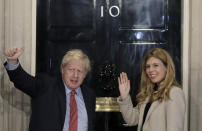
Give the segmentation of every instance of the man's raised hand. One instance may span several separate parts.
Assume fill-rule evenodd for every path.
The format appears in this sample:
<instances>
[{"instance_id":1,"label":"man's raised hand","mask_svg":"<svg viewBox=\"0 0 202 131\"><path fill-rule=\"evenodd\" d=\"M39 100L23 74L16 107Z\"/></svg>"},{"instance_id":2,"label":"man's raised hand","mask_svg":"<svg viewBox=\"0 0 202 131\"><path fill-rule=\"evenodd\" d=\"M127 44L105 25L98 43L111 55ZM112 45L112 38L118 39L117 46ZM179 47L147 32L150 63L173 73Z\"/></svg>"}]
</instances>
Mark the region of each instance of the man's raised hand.
<instances>
[{"instance_id":1,"label":"man's raised hand","mask_svg":"<svg viewBox=\"0 0 202 131\"><path fill-rule=\"evenodd\" d=\"M5 56L8 62L15 65L16 63L17 65L17 61L20 56L21 56L24 51L24 47L19 48L15 47L10 47L12 48L7 48L5 51Z\"/></svg>"}]
</instances>

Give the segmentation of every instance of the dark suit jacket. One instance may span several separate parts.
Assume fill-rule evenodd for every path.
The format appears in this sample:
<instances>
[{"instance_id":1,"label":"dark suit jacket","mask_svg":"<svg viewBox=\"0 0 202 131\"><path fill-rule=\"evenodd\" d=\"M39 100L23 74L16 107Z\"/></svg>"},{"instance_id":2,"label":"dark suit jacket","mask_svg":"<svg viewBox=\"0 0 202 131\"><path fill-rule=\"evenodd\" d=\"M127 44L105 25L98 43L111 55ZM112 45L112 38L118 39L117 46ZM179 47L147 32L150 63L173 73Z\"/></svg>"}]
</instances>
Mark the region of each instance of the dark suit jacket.
<instances>
[{"instance_id":1,"label":"dark suit jacket","mask_svg":"<svg viewBox=\"0 0 202 131\"><path fill-rule=\"evenodd\" d=\"M53 77L43 73L39 74L34 77L30 75L23 70L21 66L19 66L16 70L10 71L7 70L10 80L14 83L15 87L19 89L30 96L31 96L31 101L32 111L29 128L29 131L62 131L64 124L66 109L66 102L65 87L62 80L60 74L60 77ZM81 89L86 107L88 118L88 131L94 131L95 105L95 97L94 93L91 89L81 85Z\"/></svg>"}]
</instances>

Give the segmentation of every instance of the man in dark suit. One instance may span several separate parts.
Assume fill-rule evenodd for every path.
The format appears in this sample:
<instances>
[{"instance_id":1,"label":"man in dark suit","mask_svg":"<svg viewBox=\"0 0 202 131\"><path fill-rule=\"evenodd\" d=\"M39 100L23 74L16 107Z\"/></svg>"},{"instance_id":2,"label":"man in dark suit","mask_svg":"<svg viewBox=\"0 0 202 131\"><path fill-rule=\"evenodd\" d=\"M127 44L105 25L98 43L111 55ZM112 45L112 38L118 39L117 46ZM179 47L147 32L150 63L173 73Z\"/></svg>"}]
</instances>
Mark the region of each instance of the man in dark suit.
<instances>
[{"instance_id":1,"label":"man in dark suit","mask_svg":"<svg viewBox=\"0 0 202 131\"><path fill-rule=\"evenodd\" d=\"M72 129L75 131L94 131L95 104L95 96L93 90L81 84L90 70L90 61L87 55L86 55L80 50L76 49L68 51L64 57L63 57L60 69L62 74L58 77L54 77L49 75L45 73L39 73L34 77L25 72L21 66L18 60L19 56L24 52L24 48L11 48L5 50L5 56L7 60L4 64L8 73L10 80L14 83L15 87L27 94L31 97L31 101L32 111L29 128L29 131L71 131ZM74 98L74 107L72 107L72 102ZM72 116L75 118L72 121Z\"/></svg>"}]
</instances>

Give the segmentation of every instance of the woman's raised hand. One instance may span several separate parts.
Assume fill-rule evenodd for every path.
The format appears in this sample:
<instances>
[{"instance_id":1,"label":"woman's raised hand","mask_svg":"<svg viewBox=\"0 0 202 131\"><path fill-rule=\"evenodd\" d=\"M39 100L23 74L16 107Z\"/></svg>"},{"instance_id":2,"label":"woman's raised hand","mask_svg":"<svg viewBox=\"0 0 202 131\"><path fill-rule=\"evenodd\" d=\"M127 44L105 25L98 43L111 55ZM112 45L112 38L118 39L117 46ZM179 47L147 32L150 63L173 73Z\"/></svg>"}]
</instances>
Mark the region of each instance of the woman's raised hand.
<instances>
[{"instance_id":1,"label":"woman's raised hand","mask_svg":"<svg viewBox=\"0 0 202 131\"><path fill-rule=\"evenodd\" d=\"M120 77L118 77L118 82L119 86L120 96L122 100L126 98L129 94L130 88L130 80L128 80L127 74L125 72L121 72L123 73L120 73Z\"/></svg>"}]
</instances>

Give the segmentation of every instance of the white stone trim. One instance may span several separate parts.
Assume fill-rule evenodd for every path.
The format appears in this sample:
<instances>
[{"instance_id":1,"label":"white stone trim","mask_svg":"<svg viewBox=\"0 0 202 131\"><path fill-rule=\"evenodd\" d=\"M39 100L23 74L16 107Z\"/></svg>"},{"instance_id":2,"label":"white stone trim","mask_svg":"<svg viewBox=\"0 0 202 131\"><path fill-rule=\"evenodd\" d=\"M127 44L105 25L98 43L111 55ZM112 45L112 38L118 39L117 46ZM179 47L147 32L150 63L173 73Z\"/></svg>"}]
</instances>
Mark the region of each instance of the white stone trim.
<instances>
[{"instance_id":1,"label":"white stone trim","mask_svg":"<svg viewBox=\"0 0 202 131\"><path fill-rule=\"evenodd\" d=\"M185 124L184 131L188 131L189 127L189 122L188 124L189 116L189 95L190 75L190 61L189 63L190 57L190 37L189 30L190 24L189 17L190 13L189 9L190 3L189 5L189 0L186 0L182 1L182 15L182 45L181 50L182 48L182 82L183 90L185 94L186 103L186 107Z\"/></svg>"},{"instance_id":2,"label":"white stone trim","mask_svg":"<svg viewBox=\"0 0 202 131\"><path fill-rule=\"evenodd\" d=\"M32 45L31 43L32 48L31 61L31 74L34 75L35 75L36 69L36 14L37 4L36 0L32 0Z\"/></svg>"}]
</instances>

